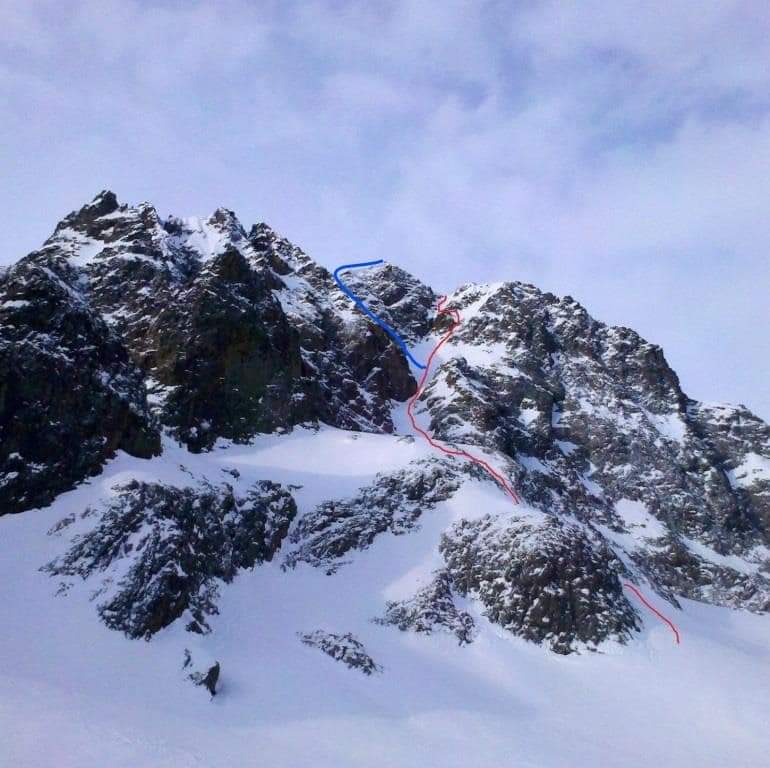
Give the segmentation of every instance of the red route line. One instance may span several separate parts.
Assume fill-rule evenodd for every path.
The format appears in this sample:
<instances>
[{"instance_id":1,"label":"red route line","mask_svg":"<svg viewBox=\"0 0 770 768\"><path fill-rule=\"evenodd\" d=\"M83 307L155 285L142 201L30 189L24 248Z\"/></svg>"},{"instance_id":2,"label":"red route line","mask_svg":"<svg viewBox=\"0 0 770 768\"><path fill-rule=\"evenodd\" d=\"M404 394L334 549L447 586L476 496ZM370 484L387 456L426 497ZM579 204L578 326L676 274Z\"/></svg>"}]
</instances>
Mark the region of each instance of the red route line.
<instances>
[{"instance_id":1,"label":"red route line","mask_svg":"<svg viewBox=\"0 0 770 768\"><path fill-rule=\"evenodd\" d=\"M632 591L643 604L660 619L668 625L674 634L677 645L680 644L680 633L674 624L665 616L660 612L650 603L646 599L637 587L625 581L622 586Z\"/></svg>"},{"instance_id":2,"label":"red route line","mask_svg":"<svg viewBox=\"0 0 770 768\"><path fill-rule=\"evenodd\" d=\"M448 455L462 457L484 468L491 477L499 484L515 504L519 504L522 500L505 478L485 461L463 450L449 448L437 442L424 430L417 424L413 411L415 404L422 394L435 356L440 349L452 336L461 322L458 309L443 307L448 297L440 296L437 307L437 316L444 314L452 316L453 323L451 327L435 346L429 356L415 393L407 404L407 414L414 430L418 433L434 448ZM641 602L653 613L670 627L674 634L677 644L680 644L680 633L674 624L651 604L634 585L624 581L623 586L632 591Z\"/></svg>"},{"instance_id":3,"label":"red route line","mask_svg":"<svg viewBox=\"0 0 770 768\"><path fill-rule=\"evenodd\" d=\"M484 468L491 477L500 485L515 504L519 504L522 500L505 478L485 461L463 450L451 449L444 446L437 442L425 431L416 422L413 411L414 405L423 393L426 380L427 380L434 357L441 347L450 339L461 322L459 311L455 309L448 309L443 306L447 299L447 296L440 296L437 307L437 315L448 314L453 318L453 324L447 332L439 341L430 353L425 368L422 373L416 392L407 404L407 414L415 431L419 433L432 447L448 455L462 457Z\"/></svg>"}]
</instances>

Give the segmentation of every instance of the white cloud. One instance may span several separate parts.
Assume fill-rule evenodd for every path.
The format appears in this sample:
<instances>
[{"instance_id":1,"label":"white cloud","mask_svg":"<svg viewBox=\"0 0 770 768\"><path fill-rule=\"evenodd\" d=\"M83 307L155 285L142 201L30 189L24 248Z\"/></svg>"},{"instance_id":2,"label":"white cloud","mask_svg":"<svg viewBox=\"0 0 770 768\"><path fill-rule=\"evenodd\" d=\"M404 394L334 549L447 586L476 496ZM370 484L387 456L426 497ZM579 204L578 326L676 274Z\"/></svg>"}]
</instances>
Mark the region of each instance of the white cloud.
<instances>
[{"instance_id":1,"label":"white cloud","mask_svg":"<svg viewBox=\"0 0 770 768\"><path fill-rule=\"evenodd\" d=\"M128 200L151 199L164 211L204 213L224 203L248 221L266 219L328 264L362 254L390 257L443 289L470 279L522 279L578 297L599 317L634 326L663 346L695 395L747 401L770 418L767 378L770 276L766 258L770 236L766 204L770 196L770 20L765 2L686 2L682 0L497 3L341 2L337 0L269 3L230 0L184 4L83 0L69 4L5 1L0 39L0 94L5 106L0 133L0 160L10 182L0 193L6 218L0 260L10 261L40 243L58 218L106 185Z\"/></svg>"}]
</instances>

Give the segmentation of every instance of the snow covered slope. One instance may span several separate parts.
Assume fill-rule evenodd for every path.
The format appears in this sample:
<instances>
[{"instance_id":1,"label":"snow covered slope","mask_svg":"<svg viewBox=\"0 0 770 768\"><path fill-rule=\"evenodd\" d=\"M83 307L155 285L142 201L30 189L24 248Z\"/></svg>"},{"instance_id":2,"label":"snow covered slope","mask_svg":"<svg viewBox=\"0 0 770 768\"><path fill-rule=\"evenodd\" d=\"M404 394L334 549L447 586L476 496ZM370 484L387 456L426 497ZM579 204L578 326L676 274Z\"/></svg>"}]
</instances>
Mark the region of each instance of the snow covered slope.
<instances>
[{"instance_id":1,"label":"snow covered slope","mask_svg":"<svg viewBox=\"0 0 770 768\"><path fill-rule=\"evenodd\" d=\"M225 208L206 219L161 219L150 205L121 206L110 192L63 219L45 245L0 276L0 602L7 618L0 636L0 764L18 766L425 766L765 766L768 752L767 694L770 689L770 428L743 407L697 403L686 396L660 350L627 329L597 323L578 303L519 283L462 286L448 300L463 322L439 354L423 392L400 349L337 290L329 273L262 223L247 232ZM399 268L387 265L347 276L347 283L408 340L417 359L425 359L450 322L435 314L436 294ZM480 466L433 450L410 426L405 402L414 395L418 422L444 444L480 456L509 480L523 501L517 505ZM682 641L638 599L634 589L677 626Z\"/></svg>"},{"instance_id":2,"label":"snow covered slope","mask_svg":"<svg viewBox=\"0 0 770 768\"><path fill-rule=\"evenodd\" d=\"M373 481L376 472L390 472L431 456L423 445L394 436L350 433L328 428L259 438L248 446L225 444L198 456L166 443L162 457L142 461L119 453L99 478L63 495L48 509L3 518L0 542L0 594L8 621L0 638L0 722L5 735L1 749L8 766L221 766L261 764L275 766L490 766L509 764L520 766L763 766L767 756L767 692L770 688L770 624L765 617L684 600L675 617L684 641L677 647L667 626L650 619L630 644L604 643L600 652L560 656L508 633L488 621L474 601L460 601L478 628L472 644L460 645L452 633L416 634L375 623L387 602L408 599L442 564L436 548L437 537L455 521L489 511L525 519L538 513L528 508L515 509L493 484L476 480L420 518L419 528L404 535L387 534L332 575L305 563L284 571L279 560L240 573L224 590L210 635L190 634L179 621L146 642L129 640L101 624L91 602L94 586L76 579L64 595L54 596L59 582L36 568L62 553L64 532L45 533L67 514L76 515L132 478L160 481L184 488L195 478L218 482L223 475L242 488L260 479L303 485L295 492L300 514ZM368 677L301 643L296 633L318 631L355 635L382 670ZM219 693L213 700L192 688L184 668L185 649L200 668L219 660L222 669Z\"/></svg>"},{"instance_id":3,"label":"snow covered slope","mask_svg":"<svg viewBox=\"0 0 770 768\"><path fill-rule=\"evenodd\" d=\"M676 616L684 641L676 646L667 627L651 619L629 645L605 643L600 652L558 656L492 625L472 601L460 602L478 628L472 644L460 645L451 633L413 634L373 622L388 601L401 601L429 582L441 562L436 546L437 537L455 521L489 511L525 519L539 514L528 508L515 509L493 484L475 479L420 518L418 529L401 536L389 534L331 575L306 563L285 571L278 560L240 574L223 592L211 635L190 634L179 621L146 642L131 641L103 626L93 608L93 586L76 579L63 595L54 597L59 582L37 568L62 553L64 531L45 534L61 519L81 511L131 478L187 486L193 478L217 482L224 476L242 488L262 478L303 486L295 492L300 515L325 499L343 496L372 481L377 472L391 472L432 455L422 444L387 435L358 434L327 428L259 438L247 447L224 443L210 453L195 455L169 443L159 458L141 461L120 453L97 479L63 495L48 509L2 518L0 597L9 621L1 636L0 711L8 766L221 766L262 764L276 766L421 766L425 765L610 766L762 766L767 756L767 692L770 688L770 625L766 617L685 601ZM383 671L367 678L301 643L295 633L318 630L355 634ZM196 665L222 664L219 694L213 699L192 689L183 667L186 648Z\"/></svg>"}]
</instances>

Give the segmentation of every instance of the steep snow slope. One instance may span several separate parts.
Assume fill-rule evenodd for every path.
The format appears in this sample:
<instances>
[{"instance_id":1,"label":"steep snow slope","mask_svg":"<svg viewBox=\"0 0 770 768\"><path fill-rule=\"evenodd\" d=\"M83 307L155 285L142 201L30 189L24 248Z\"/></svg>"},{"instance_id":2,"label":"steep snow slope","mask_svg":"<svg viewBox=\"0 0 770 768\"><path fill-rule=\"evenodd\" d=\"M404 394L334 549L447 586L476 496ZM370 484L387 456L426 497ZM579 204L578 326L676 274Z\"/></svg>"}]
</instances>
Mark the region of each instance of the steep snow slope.
<instances>
[{"instance_id":1,"label":"steep snow slope","mask_svg":"<svg viewBox=\"0 0 770 768\"><path fill-rule=\"evenodd\" d=\"M770 626L765 617L685 601L676 617L684 642L676 647L666 626L645 617L644 631L626 646L607 641L600 652L558 656L488 623L471 600L462 602L479 629L472 645L460 646L451 634L420 635L373 623L387 601L406 598L442 564L436 546L441 531L473 510L528 517L538 511L513 507L498 487L474 479L419 520L420 528L401 536L385 533L375 546L356 554L334 576L305 564L283 572L279 560L239 574L223 593L211 635L191 635L177 622L147 642L131 641L101 625L87 597L90 587L78 582L63 596L53 596L58 582L36 568L61 553L63 536L45 534L57 521L84 508L130 478L159 480L184 487L194 475L215 481L227 470L238 469L237 485L268 478L303 485L295 494L302 515L324 499L343 496L372 481L377 471L392 471L430 455L424 445L396 436L351 433L325 428L259 438L246 447L221 442L212 453L195 455L167 441L162 456L145 461L119 454L98 479L60 497L50 508L0 520L0 600L8 620L0 637L0 716L5 764L16 766L223 766L262 764L274 766L452 766L513 764L519 766L763 766L767 755L766 695L770 687ZM384 671L367 678L301 643L295 633L317 630L354 634ZM191 687L182 668L186 648L196 664L222 663L220 695L213 699ZM672 608L652 598L664 612Z\"/></svg>"}]
</instances>

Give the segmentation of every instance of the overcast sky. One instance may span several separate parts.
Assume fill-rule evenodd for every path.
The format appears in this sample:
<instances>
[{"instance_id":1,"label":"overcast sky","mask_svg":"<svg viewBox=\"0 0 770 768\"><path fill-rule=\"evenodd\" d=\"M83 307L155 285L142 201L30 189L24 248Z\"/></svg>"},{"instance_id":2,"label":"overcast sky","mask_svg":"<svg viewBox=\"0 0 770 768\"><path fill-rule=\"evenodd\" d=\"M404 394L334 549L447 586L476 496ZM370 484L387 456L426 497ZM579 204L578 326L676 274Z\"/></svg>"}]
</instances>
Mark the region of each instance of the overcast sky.
<instances>
[{"instance_id":1,"label":"overcast sky","mask_svg":"<svg viewBox=\"0 0 770 768\"><path fill-rule=\"evenodd\" d=\"M328 267L349 260L385 257L444 291L466 281L521 280L579 299L597 319L633 327L665 350L689 394L700 399L742 402L770 420L770 7L767 1L593 0L549 2L288 2L188 2L0 0L0 164L2 168L0 262L13 261L39 245L60 218L106 187L125 202L151 201L162 214L205 215L220 205L234 209L245 225L264 219Z\"/></svg>"}]
</instances>

